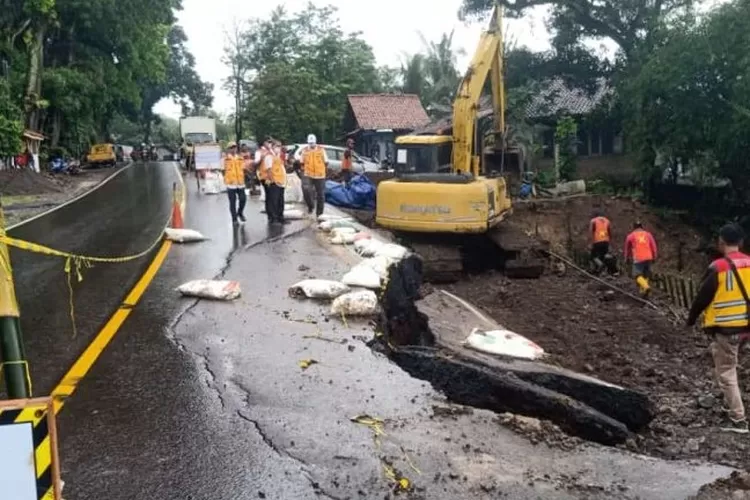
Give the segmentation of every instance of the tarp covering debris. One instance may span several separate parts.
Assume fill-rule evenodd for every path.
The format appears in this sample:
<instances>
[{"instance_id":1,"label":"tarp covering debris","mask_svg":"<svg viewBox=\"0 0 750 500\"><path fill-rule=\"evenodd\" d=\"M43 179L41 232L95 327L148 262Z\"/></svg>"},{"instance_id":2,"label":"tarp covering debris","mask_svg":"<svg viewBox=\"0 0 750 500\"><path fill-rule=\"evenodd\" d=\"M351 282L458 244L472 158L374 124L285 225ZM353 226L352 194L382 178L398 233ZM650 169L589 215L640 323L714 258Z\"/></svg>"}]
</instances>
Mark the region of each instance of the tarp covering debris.
<instances>
[{"instance_id":1,"label":"tarp covering debris","mask_svg":"<svg viewBox=\"0 0 750 500\"><path fill-rule=\"evenodd\" d=\"M340 183L333 181L326 181L326 189L325 196L326 202L339 207L363 210L375 210L376 204L376 186L363 175L354 175L349 183Z\"/></svg>"}]
</instances>

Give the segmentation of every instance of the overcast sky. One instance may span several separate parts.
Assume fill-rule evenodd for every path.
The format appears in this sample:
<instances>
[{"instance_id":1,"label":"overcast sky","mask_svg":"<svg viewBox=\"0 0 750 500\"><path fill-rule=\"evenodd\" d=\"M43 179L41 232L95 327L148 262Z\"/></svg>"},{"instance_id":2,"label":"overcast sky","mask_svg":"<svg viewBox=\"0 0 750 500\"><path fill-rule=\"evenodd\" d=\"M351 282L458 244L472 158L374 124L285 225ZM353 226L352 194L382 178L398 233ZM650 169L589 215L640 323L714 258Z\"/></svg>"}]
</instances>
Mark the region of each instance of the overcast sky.
<instances>
[{"instance_id":1,"label":"overcast sky","mask_svg":"<svg viewBox=\"0 0 750 500\"><path fill-rule=\"evenodd\" d=\"M372 46L379 65L399 66L406 53L420 51L423 46L419 36L420 31L429 41L437 41L441 35L455 29L454 42L455 47L464 49L468 54L459 60L460 71L465 69L476 45L483 26L478 24L465 24L458 20L457 13L462 0L382 0L364 5L360 1L348 0L312 0L313 5L333 5L338 7L340 20L345 32L361 31L365 40ZM196 68L201 77L215 85L214 108L221 113L232 112L233 100L221 87L222 81L228 74L228 70L221 62L224 43L224 32L232 23L232 16L242 19L266 16L278 5L285 5L289 11L302 10L309 0L287 0L263 4L241 0L183 0L183 11L178 14L179 22L184 28L189 39L188 46L196 59ZM549 46L549 37L544 26L542 12L538 12L522 20L510 20L505 23L509 26L508 35L520 43L536 50L542 50ZM157 112L177 118L180 113L179 108L170 101L161 101L156 107Z\"/></svg>"}]
</instances>

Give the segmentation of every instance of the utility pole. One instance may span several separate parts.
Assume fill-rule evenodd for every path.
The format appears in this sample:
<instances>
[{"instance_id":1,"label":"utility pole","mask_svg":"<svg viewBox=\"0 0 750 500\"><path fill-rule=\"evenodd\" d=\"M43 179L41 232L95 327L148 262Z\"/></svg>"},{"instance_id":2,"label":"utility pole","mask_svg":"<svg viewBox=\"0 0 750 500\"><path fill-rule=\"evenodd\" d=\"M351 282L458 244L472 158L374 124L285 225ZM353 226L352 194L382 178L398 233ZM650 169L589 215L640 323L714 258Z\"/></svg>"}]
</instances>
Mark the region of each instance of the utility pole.
<instances>
[{"instance_id":1,"label":"utility pole","mask_svg":"<svg viewBox=\"0 0 750 500\"><path fill-rule=\"evenodd\" d=\"M5 243L0 242L0 360L6 385L8 397L14 399L31 398L30 376L23 346L23 342L20 325L20 315L15 292L11 263L8 249ZM4 212L0 201L0 237L6 237Z\"/></svg>"}]
</instances>

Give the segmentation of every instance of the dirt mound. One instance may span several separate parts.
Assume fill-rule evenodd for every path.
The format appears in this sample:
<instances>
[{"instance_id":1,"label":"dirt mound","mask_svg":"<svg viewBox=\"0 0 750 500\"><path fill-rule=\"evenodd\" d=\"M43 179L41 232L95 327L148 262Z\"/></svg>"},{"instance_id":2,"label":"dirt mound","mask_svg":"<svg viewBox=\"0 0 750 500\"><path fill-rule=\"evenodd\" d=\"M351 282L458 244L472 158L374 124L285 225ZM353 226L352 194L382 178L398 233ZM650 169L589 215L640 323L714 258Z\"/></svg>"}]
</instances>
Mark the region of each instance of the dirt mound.
<instances>
[{"instance_id":1,"label":"dirt mound","mask_svg":"<svg viewBox=\"0 0 750 500\"><path fill-rule=\"evenodd\" d=\"M612 221L613 240L612 246L621 261L624 241L635 220L640 219L646 228L653 233L661 251L656 272L682 272L686 274L702 275L710 259L705 252L706 243L698 231L680 219L678 214L656 211L632 199L600 196L579 196L566 199L542 200L514 203L514 214L508 221L522 226L528 231L551 243L553 251L565 252L571 247L577 251L586 251L590 245L588 226L594 210L599 209Z\"/></svg>"},{"instance_id":2,"label":"dirt mound","mask_svg":"<svg viewBox=\"0 0 750 500\"><path fill-rule=\"evenodd\" d=\"M711 377L712 365L707 348L709 340L703 333L686 329L666 306L658 312L577 274L569 273L562 277L545 276L539 280L509 280L496 273L474 277L450 286L448 290L481 307L502 325L536 342L550 354L552 362L564 367L592 375L606 381L644 392L656 403L657 416L650 426L628 442L628 449L667 458L699 458L742 468L750 467L750 440L737 438L735 434L722 432L718 429L722 416L720 400ZM740 360L739 376L743 387L750 379L750 356L743 354ZM635 285L625 278L615 283L635 293Z\"/></svg>"},{"instance_id":3,"label":"dirt mound","mask_svg":"<svg viewBox=\"0 0 750 500\"><path fill-rule=\"evenodd\" d=\"M27 195L51 193L63 191L62 183L48 175L43 173L36 173L26 169L0 170L0 194L7 196Z\"/></svg>"},{"instance_id":4,"label":"dirt mound","mask_svg":"<svg viewBox=\"0 0 750 500\"><path fill-rule=\"evenodd\" d=\"M697 496L691 498L690 500L725 500L729 499L736 500L750 500L750 472L733 472L729 477L719 479L712 483L701 487Z\"/></svg>"}]
</instances>

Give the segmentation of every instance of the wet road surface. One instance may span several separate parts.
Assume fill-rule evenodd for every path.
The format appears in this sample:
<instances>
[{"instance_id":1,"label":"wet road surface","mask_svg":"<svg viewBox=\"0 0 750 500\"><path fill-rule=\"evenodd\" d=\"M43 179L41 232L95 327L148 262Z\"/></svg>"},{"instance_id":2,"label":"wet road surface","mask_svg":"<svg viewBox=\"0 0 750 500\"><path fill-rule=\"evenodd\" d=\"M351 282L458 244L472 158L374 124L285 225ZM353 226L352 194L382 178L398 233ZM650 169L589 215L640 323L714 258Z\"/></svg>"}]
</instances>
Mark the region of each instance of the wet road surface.
<instances>
[{"instance_id":1,"label":"wet road surface","mask_svg":"<svg viewBox=\"0 0 750 500\"><path fill-rule=\"evenodd\" d=\"M63 259L11 249L11 253L25 345L36 396L49 393L120 303L150 260L150 256L125 264L98 264L84 272L82 282L73 281L74 310L77 334L74 338L69 305L70 300ZM42 244L59 250L97 256L120 256L142 251L160 235L171 211L172 183L178 180L173 163L155 163L150 165L137 164L127 168L98 189L79 200L42 217L9 231L10 236Z\"/></svg>"},{"instance_id":2,"label":"wet road surface","mask_svg":"<svg viewBox=\"0 0 750 500\"><path fill-rule=\"evenodd\" d=\"M597 446L581 445L571 452L535 445L498 424L493 413L477 410L442 416L433 407L448 408L444 398L363 345L373 335L370 323L325 318L325 304L289 299L286 288L303 277L338 278L356 258L345 249L328 247L303 221L285 227L282 234L268 232L257 201L250 201L247 226L236 230L230 225L225 196L200 196L190 181L185 225L212 237L209 242L174 247L151 288L60 415L61 453L67 499L188 499L197 500L386 498L393 484L383 474L386 462L415 483L413 498L438 499L481 498L535 498L682 499L696 492L700 485L728 472L726 468L663 462ZM232 304L179 298L173 288L187 280L216 277L241 281L243 296ZM375 441L372 429L349 420L360 413L386 419L385 434ZM304 372L297 364L302 358L319 361Z\"/></svg>"}]
</instances>

